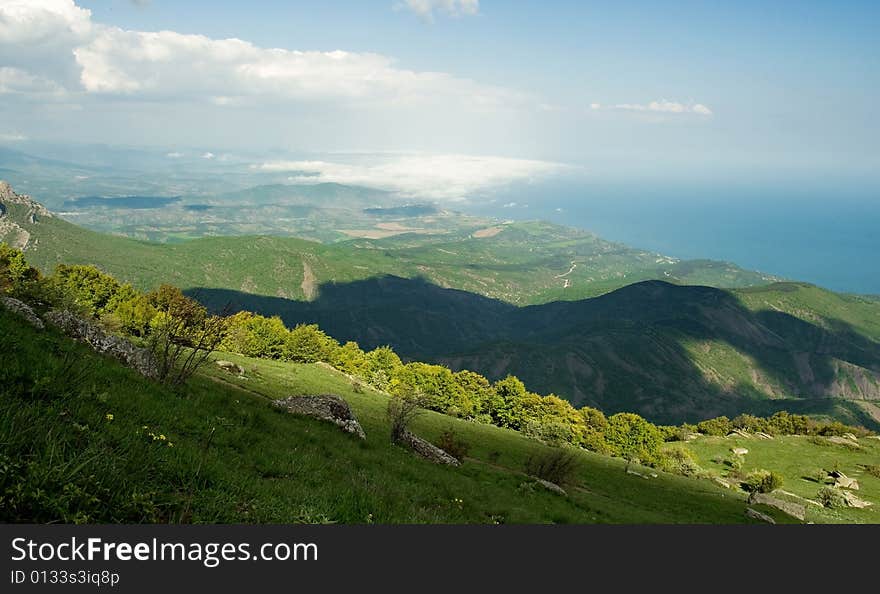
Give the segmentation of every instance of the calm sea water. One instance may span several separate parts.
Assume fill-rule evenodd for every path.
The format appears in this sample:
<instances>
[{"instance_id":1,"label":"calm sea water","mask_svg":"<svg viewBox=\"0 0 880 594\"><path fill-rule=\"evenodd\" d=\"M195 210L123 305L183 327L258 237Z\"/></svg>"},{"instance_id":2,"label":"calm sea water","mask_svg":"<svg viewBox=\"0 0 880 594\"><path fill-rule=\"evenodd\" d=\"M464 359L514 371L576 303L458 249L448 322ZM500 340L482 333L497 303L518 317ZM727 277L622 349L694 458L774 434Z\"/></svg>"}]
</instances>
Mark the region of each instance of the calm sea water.
<instances>
[{"instance_id":1,"label":"calm sea water","mask_svg":"<svg viewBox=\"0 0 880 594\"><path fill-rule=\"evenodd\" d=\"M806 281L837 291L880 295L880 197L863 190L843 192L832 188L807 189L794 192L777 187L698 187L662 188L622 184L553 183L512 189L494 201L475 208L479 213L514 219L541 219L590 230L607 239L681 258L708 258L733 262L743 267L792 279Z\"/></svg>"}]
</instances>

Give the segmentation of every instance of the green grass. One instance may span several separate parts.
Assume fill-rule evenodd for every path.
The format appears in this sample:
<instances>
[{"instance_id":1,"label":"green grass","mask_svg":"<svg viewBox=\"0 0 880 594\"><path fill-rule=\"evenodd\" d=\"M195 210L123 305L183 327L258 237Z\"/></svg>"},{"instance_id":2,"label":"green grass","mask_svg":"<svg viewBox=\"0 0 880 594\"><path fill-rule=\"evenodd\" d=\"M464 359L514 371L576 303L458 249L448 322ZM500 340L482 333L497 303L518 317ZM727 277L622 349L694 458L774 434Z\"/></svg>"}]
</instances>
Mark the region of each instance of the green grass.
<instances>
[{"instance_id":1,"label":"green grass","mask_svg":"<svg viewBox=\"0 0 880 594\"><path fill-rule=\"evenodd\" d=\"M546 448L514 432L425 412L415 425L415 432L431 439L449 427L471 444L471 457L459 468L436 466L390 443L384 396L372 391L356 392L346 377L318 365L296 365L221 355L242 363L249 379L240 381L210 366L180 393L174 393L49 331L37 332L6 312L0 312L0 339L4 360L0 398L0 479L4 521L270 523L276 522L417 523L746 523L744 495L730 493L708 482L659 473L657 478L646 479L625 473L622 461L585 452L579 453L580 470L566 498L533 486L519 471L529 455ZM271 406L269 399L287 395L335 392L350 402L369 437L364 443L325 423L284 413ZM167 439L155 441L145 436L144 426Z\"/></svg>"},{"instance_id":2,"label":"green grass","mask_svg":"<svg viewBox=\"0 0 880 594\"><path fill-rule=\"evenodd\" d=\"M847 475L860 481L860 489L854 493L860 498L872 502L874 506L862 509L827 509L806 503L807 521L818 523L880 523L880 478L865 471L864 466L874 464L880 459L880 441L863 437L859 440L860 450L830 443L824 438L813 438L805 436L781 436L771 440L757 438L727 437L708 437L704 436L685 444L697 456L699 464L705 469L711 470L723 475L730 469L723 464L712 461L729 457L731 448L742 447L749 450L742 469L744 473L758 469L764 469L779 472L784 478L782 489L803 498L816 500L816 493L822 485L816 481L816 471L838 468ZM803 503L796 498L787 497L793 501Z\"/></svg>"}]
</instances>

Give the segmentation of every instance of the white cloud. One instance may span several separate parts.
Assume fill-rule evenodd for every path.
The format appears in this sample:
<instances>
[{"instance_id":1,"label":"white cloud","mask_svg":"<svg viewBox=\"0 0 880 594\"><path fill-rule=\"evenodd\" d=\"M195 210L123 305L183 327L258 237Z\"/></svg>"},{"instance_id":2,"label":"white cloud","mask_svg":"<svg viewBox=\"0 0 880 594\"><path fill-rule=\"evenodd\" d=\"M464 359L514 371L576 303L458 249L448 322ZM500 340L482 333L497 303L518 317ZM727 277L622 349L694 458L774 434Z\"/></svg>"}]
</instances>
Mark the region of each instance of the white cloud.
<instances>
[{"instance_id":1,"label":"white cloud","mask_svg":"<svg viewBox=\"0 0 880 594\"><path fill-rule=\"evenodd\" d=\"M571 168L560 163L489 156L449 155L409 155L389 159L375 160L371 163L351 163L316 161L275 161L253 166L264 171L296 172L287 179L294 183L313 183L330 182L371 187L401 192L405 194L441 200L461 200L476 192L516 182L526 181L564 171Z\"/></svg>"},{"instance_id":2,"label":"white cloud","mask_svg":"<svg viewBox=\"0 0 880 594\"><path fill-rule=\"evenodd\" d=\"M169 158L175 159L183 157L183 153L177 152L170 152L166 154L166 157Z\"/></svg>"},{"instance_id":3,"label":"white cloud","mask_svg":"<svg viewBox=\"0 0 880 594\"><path fill-rule=\"evenodd\" d=\"M669 101L665 100L653 101L647 104L634 104L628 103L612 105L609 109L620 111L645 112L655 113L678 114L696 114L706 116L712 115L713 112L705 105L698 103L690 103L686 104L672 101ZM591 109L600 109L603 107L599 104L591 104Z\"/></svg>"},{"instance_id":4,"label":"white cloud","mask_svg":"<svg viewBox=\"0 0 880 594\"><path fill-rule=\"evenodd\" d=\"M211 160L215 158L215 154L211 152L205 152L202 156L202 158L207 160Z\"/></svg>"},{"instance_id":5,"label":"white cloud","mask_svg":"<svg viewBox=\"0 0 880 594\"><path fill-rule=\"evenodd\" d=\"M0 67L0 94L26 94L30 95L41 94L59 94L64 91L58 84L53 81L18 68L10 67Z\"/></svg>"},{"instance_id":6,"label":"white cloud","mask_svg":"<svg viewBox=\"0 0 880 594\"><path fill-rule=\"evenodd\" d=\"M92 22L90 11L76 6L72 0L0 0L0 63L23 68L36 76L47 78L72 91L96 95L119 95L155 101L187 99L228 106L290 101L341 103L350 106L381 105L433 105L448 109L454 107L475 111L521 105L527 100L524 94L439 72L411 70L399 67L394 59L377 53L337 51L303 51L261 47L240 39L214 39L206 36L168 31L148 32L125 30ZM479 8L475 0L433 2L429 8L470 15Z\"/></svg>"},{"instance_id":7,"label":"white cloud","mask_svg":"<svg viewBox=\"0 0 880 594\"><path fill-rule=\"evenodd\" d=\"M88 34L92 27L90 11L76 6L73 0L3 0L0 4L0 42L18 44L57 41L59 37L80 38Z\"/></svg>"},{"instance_id":8,"label":"white cloud","mask_svg":"<svg viewBox=\"0 0 880 594\"><path fill-rule=\"evenodd\" d=\"M443 13L447 15L456 17L461 16L471 16L479 13L479 0L404 0L394 5L396 9L405 9L414 13L424 20L431 22L434 18L435 12Z\"/></svg>"},{"instance_id":9,"label":"white cloud","mask_svg":"<svg viewBox=\"0 0 880 594\"><path fill-rule=\"evenodd\" d=\"M10 133L0 133L0 142L17 142L27 140L27 136L21 134L16 132Z\"/></svg>"}]
</instances>

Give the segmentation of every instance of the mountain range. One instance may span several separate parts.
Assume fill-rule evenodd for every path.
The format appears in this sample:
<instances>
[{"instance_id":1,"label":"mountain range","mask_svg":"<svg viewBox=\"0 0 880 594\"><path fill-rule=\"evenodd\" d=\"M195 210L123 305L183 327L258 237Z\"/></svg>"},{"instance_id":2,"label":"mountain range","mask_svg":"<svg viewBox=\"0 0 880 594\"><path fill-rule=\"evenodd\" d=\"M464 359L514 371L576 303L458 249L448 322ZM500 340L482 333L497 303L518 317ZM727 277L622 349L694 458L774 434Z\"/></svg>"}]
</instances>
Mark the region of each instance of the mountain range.
<instances>
[{"instance_id":1,"label":"mountain range","mask_svg":"<svg viewBox=\"0 0 880 594\"><path fill-rule=\"evenodd\" d=\"M67 222L5 185L0 190L4 213L0 221L0 238L24 248L29 261L48 272L58 262L92 264L143 289L170 281L215 309L243 309L281 317L290 325L315 322L338 340L356 340L364 348L389 344L406 359L444 363L454 369L468 368L495 379L514 373L534 391L555 393L577 404L596 406L608 412L635 411L657 422L693 421L721 414L765 413L780 409L830 416L875 427L880 418L880 304L875 299L834 293L808 284L785 281L715 261L682 261L608 242L589 233L545 223L494 223L429 235L406 233L380 239L361 238L322 244L289 237L250 236L205 238L178 243L158 244L93 232ZM376 215L408 228L418 218L398 218Z\"/></svg>"}]
</instances>

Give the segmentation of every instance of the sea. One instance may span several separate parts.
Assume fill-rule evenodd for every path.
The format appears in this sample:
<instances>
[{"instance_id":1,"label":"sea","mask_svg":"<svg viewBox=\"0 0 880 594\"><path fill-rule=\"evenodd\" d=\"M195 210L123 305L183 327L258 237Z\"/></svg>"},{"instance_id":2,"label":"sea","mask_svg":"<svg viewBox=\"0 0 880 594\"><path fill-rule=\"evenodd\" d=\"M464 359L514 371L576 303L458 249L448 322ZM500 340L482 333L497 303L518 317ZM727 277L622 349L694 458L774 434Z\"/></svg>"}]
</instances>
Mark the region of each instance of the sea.
<instances>
[{"instance_id":1,"label":"sea","mask_svg":"<svg viewBox=\"0 0 880 594\"><path fill-rule=\"evenodd\" d=\"M534 183L511 188L466 207L472 213L516 220L545 220L591 231L605 239L683 259L712 259L732 262L742 267L793 280L805 281L839 292L880 296L880 193L864 187L842 189L829 184L793 190L782 184L652 184L619 182L611 183L559 182Z\"/></svg>"}]
</instances>

